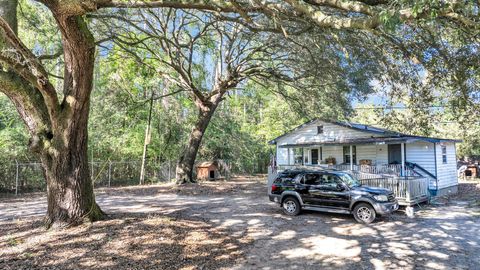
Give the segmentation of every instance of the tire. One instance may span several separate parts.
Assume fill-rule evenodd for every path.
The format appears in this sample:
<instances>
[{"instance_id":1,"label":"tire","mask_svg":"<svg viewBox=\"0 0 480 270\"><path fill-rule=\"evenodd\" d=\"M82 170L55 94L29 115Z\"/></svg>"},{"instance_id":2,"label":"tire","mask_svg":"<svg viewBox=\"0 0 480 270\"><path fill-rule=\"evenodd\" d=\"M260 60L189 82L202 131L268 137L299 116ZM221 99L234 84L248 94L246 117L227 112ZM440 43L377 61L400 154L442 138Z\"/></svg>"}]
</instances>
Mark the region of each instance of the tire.
<instances>
[{"instance_id":1,"label":"tire","mask_svg":"<svg viewBox=\"0 0 480 270\"><path fill-rule=\"evenodd\" d=\"M370 204L366 203L359 203L354 207L353 214L357 222L365 224L369 224L373 222L374 221L376 217L376 213L374 209Z\"/></svg>"},{"instance_id":2,"label":"tire","mask_svg":"<svg viewBox=\"0 0 480 270\"><path fill-rule=\"evenodd\" d=\"M295 216L299 214L301 210L301 206L299 202L296 198L292 197L287 197L282 203L282 209L284 213L285 214L291 216Z\"/></svg>"}]
</instances>

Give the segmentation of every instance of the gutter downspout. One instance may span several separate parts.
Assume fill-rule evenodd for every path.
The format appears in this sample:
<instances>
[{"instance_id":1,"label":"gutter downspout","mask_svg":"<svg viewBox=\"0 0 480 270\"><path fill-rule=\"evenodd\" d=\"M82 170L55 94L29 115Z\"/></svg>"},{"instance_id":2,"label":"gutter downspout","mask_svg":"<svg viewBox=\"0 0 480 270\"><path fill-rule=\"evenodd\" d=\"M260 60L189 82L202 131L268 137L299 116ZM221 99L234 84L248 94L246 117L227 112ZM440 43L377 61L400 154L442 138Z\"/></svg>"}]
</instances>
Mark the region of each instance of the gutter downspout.
<instances>
[{"instance_id":1,"label":"gutter downspout","mask_svg":"<svg viewBox=\"0 0 480 270\"><path fill-rule=\"evenodd\" d=\"M351 144L349 149L350 159L350 171L353 171L353 147Z\"/></svg>"},{"instance_id":2,"label":"gutter downspout","mask_svg":"<svg viewBox=\"0 0 480 270\"><path fill-rule=\"evenodd\" d=\"M403 141L401 144L401 176L408 177L407 173L406 175L405 162L405 144Z\"/></svg>"},{"instance_id":3,"label":"gutter downspout","mask_svg":"<svg viewBox=\"0 0 480 270\"><path fill-rule=\"evenodd\" d=\"M437 163L436 145L437 145L434 141L433 145L434 143L434 153L435 169L435 179L436 181L435 194L435 196L438 190L438 178Z\"/></svg>"}]
</instances>

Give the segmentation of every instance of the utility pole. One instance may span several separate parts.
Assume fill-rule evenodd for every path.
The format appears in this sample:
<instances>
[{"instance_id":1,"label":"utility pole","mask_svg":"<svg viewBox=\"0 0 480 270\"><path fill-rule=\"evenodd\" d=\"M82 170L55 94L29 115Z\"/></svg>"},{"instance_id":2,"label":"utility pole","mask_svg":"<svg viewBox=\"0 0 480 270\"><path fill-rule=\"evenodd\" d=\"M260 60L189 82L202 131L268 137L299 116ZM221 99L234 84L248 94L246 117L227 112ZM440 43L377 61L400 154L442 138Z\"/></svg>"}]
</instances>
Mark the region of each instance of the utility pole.
<instances>
[{"instance_id":1,"label":"utility pole","mask_svg":"<svg viewBox=\"0 0 480 270\"><path fill-rule=\"evenodd\" d=\"M154 96L154 92L152 88L152 91L150 101L150 106L149 111L148 122L145 133L145 137L143 151L141 168L140 177L140 183L138 184L142 185L144 184L145 174L145 166L147 151L147 147L150 142L151 134L151 125L152 115Z\"/></svg>"},{"instance_id":2,"label":"utility pole","mask_svg":"<svg viewBox=\"0 0 480 270\"><path fill-rule=\"evenodd\" d=\"M19 165L18 160L15 160L16 166L16 170L15 185L15 195L18 195L18 191L19 179Z\"/></svg>"}]
</instances>

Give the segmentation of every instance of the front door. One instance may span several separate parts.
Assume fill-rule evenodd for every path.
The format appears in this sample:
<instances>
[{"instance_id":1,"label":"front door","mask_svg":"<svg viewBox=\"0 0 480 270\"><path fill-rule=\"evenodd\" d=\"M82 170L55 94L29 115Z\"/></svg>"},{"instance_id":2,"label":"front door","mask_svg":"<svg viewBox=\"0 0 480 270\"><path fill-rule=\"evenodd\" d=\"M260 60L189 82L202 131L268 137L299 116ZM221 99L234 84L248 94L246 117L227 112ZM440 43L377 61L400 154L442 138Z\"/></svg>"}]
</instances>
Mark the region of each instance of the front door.
<instances>
[{"instance_id":1,"label":"front door","mask_svg":"<svg viewBox=\"0 0 480 270\"><path fill-rule=\"evenodd\" d=\"M317 165L319 160L319 150L317 149L311 149L311 164L313 165Z\"/></svg>"},{"instance_id":2,"label":"front door","mask_svg":"<svg viewBox=\"0 0 480 270\"><path fill-rule=\"evenodd\" d=\"M388 160L389 164L401 164L401 145L399 144L389 144L388 147Z\"/></svg>"}]
</instances>

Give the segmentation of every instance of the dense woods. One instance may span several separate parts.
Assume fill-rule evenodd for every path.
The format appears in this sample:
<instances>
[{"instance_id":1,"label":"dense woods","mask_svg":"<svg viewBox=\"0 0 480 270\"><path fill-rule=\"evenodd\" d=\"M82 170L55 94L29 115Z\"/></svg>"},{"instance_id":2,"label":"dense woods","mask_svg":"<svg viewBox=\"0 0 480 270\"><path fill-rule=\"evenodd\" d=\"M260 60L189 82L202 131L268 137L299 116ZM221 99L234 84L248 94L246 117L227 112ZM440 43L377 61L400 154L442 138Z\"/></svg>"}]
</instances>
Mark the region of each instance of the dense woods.
<instances>
[{"instance_id":1,"label":"dense woods","mask_svg":"<svg viewBox=\"0 0 480 270\"><path fill-rule=\"evenodd\" d=\"M87 158L126 160L139 160L145 151L149 160L177 160L177 182L193 182L193 162L202 159L225 159L238 172L264 172L272 152L265 142L311 117L351 119L355 114L351 103L364 100L369 93L389 96L386 105L401 104L407 106L419 121L411 121L408 115L394 111L357 111L356 117L372 119L378 125L402 129L402 123L414 133L439 136L451 134L452 129L436 129L432 116L438 106L445 111L443 122L454 122L459 128L455 136L465 139L464 154L477 154L477 133L467 128L469 123L478 121L478 2L403 1L275 1L266 3L253 1L118 1L106 0L68 1L46 0L0 1L2 40L0 91L6 95L0 98L0 138L2 159L41 160L48 188L48 203L47 225L72 225L101 218L103 214L95 202ZM150 128L144 132L151 118Z\"/></svg>"}]
</instances>

